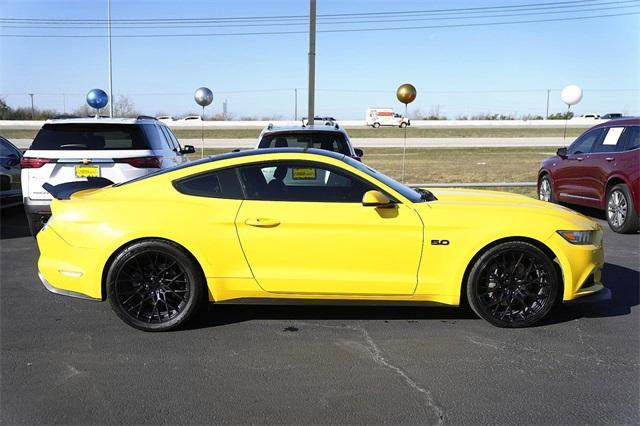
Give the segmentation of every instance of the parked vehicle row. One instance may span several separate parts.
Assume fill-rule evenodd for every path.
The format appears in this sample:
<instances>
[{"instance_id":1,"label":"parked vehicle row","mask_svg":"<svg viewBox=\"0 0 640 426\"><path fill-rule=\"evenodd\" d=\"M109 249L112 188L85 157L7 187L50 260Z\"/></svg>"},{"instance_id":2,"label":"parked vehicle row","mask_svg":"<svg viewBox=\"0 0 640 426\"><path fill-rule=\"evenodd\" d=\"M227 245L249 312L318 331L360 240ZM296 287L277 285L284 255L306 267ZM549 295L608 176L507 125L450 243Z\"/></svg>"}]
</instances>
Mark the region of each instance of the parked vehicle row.
<instances>
[{"instance_id":1,"label":"parked vehicle row","mask_svg":"<svg viewBox=\"0 0 640 426\"><path fill-rule=\"evenodd\" d=\"M0 208L7 208L17 206L22 204L21 175L20 163L22 158L22 153L18 148L6 139L0 136Z\"/></svg>"}]
</instances>

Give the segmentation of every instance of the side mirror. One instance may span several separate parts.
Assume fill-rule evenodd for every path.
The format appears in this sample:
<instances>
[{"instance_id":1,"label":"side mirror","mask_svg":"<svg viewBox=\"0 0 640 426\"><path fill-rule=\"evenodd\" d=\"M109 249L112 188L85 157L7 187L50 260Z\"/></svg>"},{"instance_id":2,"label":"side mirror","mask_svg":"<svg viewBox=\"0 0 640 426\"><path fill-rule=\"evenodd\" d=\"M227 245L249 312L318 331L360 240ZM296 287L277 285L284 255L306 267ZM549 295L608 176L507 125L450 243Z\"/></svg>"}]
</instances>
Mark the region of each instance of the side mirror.
<instances>
[{"instance_id":1,"label":"side mirror","mask_svg":"<svg viewBox=\"0 0 640 426\"><path fill-rule=\"evenodd\" d=\"M568 155L566 146L561 148L559 148L556 153L557 155L558 156L563 159L566 159Z\"/></svg>"},{"instance_id":2,"label":"side mirror","mask_svg":"<svg viewBox=\"0 0 640 426\"><path fill-rule=\"evenodd\" d=\"M355 155L360 158L362 158L364 155L363 150L358 148L354 148Z\"/></svg>"},{"instance_id":3,"label":"side mirror","mask_svg":"<svg viewBox=\"0 0 640 426\"><path fill-rule=\"evenodd\" d=\"M392 207L395 205L386 195L379 191L375 190L371 190L366 192L363 196L362 202L363 206L370 207L380 207L384 208L388 207Z\"/></svg>"},{"instance_id":4,"label":"side mirror","mask_svg":"<svg viewBox=\"0 0 640 426\"><path fill-rule=\"evenodd\" d=\"M180 151L181 154L191 154L195 153L195 149L194 146L190 145L185 145Z\"/></svg>"}]
</instances>

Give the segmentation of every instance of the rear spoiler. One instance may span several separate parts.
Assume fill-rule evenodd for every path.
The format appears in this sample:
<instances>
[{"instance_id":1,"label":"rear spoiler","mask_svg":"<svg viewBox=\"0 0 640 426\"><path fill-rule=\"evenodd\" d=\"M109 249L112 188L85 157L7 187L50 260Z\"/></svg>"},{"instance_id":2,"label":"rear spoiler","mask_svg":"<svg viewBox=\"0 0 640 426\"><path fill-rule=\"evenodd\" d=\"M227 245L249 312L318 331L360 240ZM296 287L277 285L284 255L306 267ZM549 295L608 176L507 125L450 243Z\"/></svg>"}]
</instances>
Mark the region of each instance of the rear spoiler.
<instances>
[{"instance_id":1,"label":"rear spoiler","mask_svg":"<svg viewBox=\"0 0 640 426\"><path fill-rule=\"evenodd\" d=\"M110 180L102 177L88 177L86 181L69 182L55 185L48 183L43 184L42 188L48 192L55 198L59 200L67 200L76 192L88 189L97 189L112 185L115 183Z\"/></svg>"}]
</instances>

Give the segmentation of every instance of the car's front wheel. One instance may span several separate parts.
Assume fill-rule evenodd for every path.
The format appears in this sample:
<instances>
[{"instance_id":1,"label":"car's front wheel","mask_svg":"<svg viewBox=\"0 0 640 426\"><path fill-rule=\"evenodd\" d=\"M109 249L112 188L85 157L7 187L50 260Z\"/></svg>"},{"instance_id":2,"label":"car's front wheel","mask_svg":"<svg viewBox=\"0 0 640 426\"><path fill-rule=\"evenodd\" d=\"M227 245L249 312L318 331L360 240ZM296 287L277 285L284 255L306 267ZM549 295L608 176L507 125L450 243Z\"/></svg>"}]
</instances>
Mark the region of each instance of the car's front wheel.
<instances>
[{"instance_id":1,"label":"car's front wheel","mask_svg":"<svg viewBox=\"0 0 640 426\"><path fill-rule=\"evenodd\" d=\"M528 242L514 241L497 244L482 254L472 267L467 283L467 299L470 306L477 315L496 326L513 328L529 326L539 321L549 313L559 295L561 285L552 260L541 250Z\"/></svg>"},{"instance_id":2,"label":"car's front wheel","mask_svg":"<svg viewBox=\"0 0 640 426\"><path fill-rule=\"evenodd\" d=\"M638 231L638 213L635 208L631 195L627 186L623 184L618 184L608 189L606 201L606 214L608 223L611 229L618 233L631 233Z\"/></svg>"},{"instance_id":3,"label":"car's front wheel","mask_svg":"<svg viewBox=\"0 0 640 426\"><path fill-rule=\"evenodd\" d=\"M376 122L374 123L373 123L372 127L374 128L378 128L380 127L380 123Z\"/></svg>"},{"instance_id":4,"label":"car's front wheel","mask_svg":"<svg viewBox=\"0 0 640 426\"><path fill-rule=\"evenodd\" d=\"M177 327L184 323L199 309L206 294L206 284L199 267L193 259L178 245L162 240L145 240L133 244L122 250L113 261L107 273L107 287L108 299L115 313L128 325L146 331L166 331Z\"/></svg>"},{"instance_id":5,"label":"car's front wheel","mask_svg":"<svg viewBox=\"0 0 640 426\"><path fill-rule=\"evenodd\" d=\"M402 122L399 127L402 128L403 128L407 127L407 123L406 122Z\"/></svg>"},{"instance_id":6,"label":"car's front wheel","mask_svg":"<svg viewBox=\"0 0 640 426\"><path fill-rule=\"evenodd\" d=\"M538 196L540 200L548 202L555 202L554 197L551 178L546 174L540 178L538 185Z\"/></svg>"}]
</instances>

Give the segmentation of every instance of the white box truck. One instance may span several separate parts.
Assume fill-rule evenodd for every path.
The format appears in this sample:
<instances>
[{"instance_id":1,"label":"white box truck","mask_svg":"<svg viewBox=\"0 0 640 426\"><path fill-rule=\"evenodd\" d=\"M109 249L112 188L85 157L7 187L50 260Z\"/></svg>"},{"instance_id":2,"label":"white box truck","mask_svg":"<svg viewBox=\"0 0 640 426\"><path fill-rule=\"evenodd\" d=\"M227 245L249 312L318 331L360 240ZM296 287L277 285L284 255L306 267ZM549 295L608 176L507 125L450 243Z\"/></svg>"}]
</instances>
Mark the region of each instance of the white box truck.
<instances>
[{"instance_id":1,"label":"white box truck","mask_svg":"<svg viewBox=\"0 0 640 426\"><path fill-rule=\"evenodd\" d=\"M410 120L407 118L397 113L391 108L368 108L366 112L366 125L377 128L381 126L396 126L402 128L410 125Z\"/></svg>"}]
</instances>

